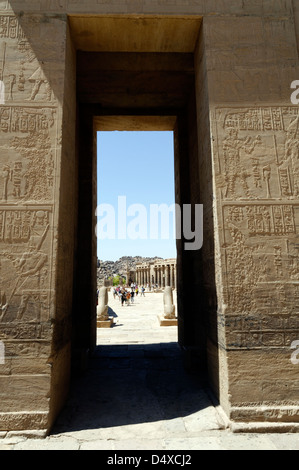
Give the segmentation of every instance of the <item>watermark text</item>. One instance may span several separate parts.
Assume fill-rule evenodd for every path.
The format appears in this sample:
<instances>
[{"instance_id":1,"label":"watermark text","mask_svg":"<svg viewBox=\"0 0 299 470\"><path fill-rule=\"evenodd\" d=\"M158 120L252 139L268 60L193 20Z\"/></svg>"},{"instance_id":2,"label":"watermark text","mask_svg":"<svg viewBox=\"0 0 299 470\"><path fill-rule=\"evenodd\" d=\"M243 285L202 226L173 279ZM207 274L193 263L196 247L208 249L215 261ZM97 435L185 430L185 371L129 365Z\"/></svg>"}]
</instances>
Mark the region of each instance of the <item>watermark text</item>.
<instances>
[{"instance_id":1,"label":"watermark text","mask_svg":"<svg viewBox=\"0 0 299 470\"><path fill-rule=\"evenodd\" d=\"M96 228L96 234L98 239L103 240L107 239L112 240L123 240L127 239L134 240L138 239L145 240L169 239L184 240L184 250L198 250L202 247L203 241L203 204L183 204L182 207L178 204L150 204L149 209L144 204L132 204L127 207L127 201L126 196L118 196L117 209L111 204L104 203L97 206L96 214L98 221Z\"/></svg>"},{"instance_id":2,"label":"watermark text","mask_svg":"<svg viewBox=\"0 0 299 470\"><path fill-rule=\"evenodd\" d=\"M292 80L291 87L293 89L295 89L296 90L292 92L291 96L291 100L292 104L297 105L299 104L299 80L294 80L293 82Z\"/></svg>"}]
</instances>

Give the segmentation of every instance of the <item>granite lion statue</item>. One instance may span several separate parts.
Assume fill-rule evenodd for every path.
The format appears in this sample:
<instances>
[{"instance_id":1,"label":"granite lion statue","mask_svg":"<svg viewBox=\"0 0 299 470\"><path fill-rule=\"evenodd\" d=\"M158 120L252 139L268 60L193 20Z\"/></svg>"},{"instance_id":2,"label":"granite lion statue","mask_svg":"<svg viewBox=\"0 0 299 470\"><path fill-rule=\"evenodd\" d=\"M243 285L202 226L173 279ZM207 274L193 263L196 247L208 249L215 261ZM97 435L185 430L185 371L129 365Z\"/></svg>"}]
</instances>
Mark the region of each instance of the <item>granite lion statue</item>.
<instances>
[{"instance_id":1,"label":"granite lion statue","mask_svg":"<svg viewBox=\"0 0 299 470\"><path fill-rule=\"evenodd\" d=\"M97 320L101 321L105 321L109 319L108 312L108 292L107 287L101 287L99 291L98 299L97 314Z\"/></svg>"},{"instance_id":2,"label":"granite lion statue","mask_svg":"<svg viewBox=\"0 0 299 470\"><path fill-rule=\"evenodd\" d=\"M170 286L166 286L164 290L164 318L169 319L174 319L175 317L175 306L173 302L173 294L172 289Z\"/></svg>"}]
</instances>

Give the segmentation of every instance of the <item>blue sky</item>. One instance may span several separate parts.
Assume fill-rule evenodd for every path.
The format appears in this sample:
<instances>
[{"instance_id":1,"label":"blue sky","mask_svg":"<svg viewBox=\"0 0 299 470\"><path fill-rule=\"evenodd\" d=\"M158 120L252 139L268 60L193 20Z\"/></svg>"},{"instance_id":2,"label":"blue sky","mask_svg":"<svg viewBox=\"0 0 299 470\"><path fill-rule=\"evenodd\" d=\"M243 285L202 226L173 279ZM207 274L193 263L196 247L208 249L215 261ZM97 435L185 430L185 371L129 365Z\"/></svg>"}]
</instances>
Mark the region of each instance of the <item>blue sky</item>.
<instances>
[{"instance_id":1,"label":"blue sky","mask_svg":"<svg viewBox=\"0 0 299 470\"><path fill-rule=\"evenodd\" d=\"M104 260L116 260L123 256L159 256L165 258L176 257L175 238L173 234L173 218L169 216L170 227L168 238L163 240L159 229L158 239L150 239L150 206L164 204L170 207L175 201L174 180L173 132L122 132L98 132L98 205L108 204L114 209L116 222L115 239L106 238L98 241L98 258ZM130 231L126 230L126 239L120 239L118 229L118 218L121 211L121 218L126 221L127 228L136 221L135 232L136 236L147 233L146 239L136 238L131 240ZM101 233L108 232L107 225L103 228L106 212L98 212L98 225L101 229ZM143 212L130 213L129 208L134 204L141 204L145 208ZM145 210L147 215L146 225L137 224ZM119 198L125 203L126 210L120 211Z\"/></svg>"}]
</instances>

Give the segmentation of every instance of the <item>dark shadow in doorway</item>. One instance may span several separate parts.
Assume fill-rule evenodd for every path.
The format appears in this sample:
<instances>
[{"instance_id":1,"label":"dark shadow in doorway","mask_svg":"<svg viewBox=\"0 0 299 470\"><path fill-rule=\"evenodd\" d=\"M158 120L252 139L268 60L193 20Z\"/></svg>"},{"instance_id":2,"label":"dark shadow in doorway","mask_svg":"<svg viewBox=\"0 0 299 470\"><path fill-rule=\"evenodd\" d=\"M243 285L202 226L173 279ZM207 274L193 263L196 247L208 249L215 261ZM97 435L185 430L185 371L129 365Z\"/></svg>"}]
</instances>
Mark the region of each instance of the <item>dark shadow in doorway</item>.
<instances>
[{"instance_id":1,"label":"dark shadow in doorway","mask_svg":"<svg viewBox=\"0 0 299 470\"><path fill-rule=\"evenodd\" d=\"M214 406L205 388L205 382L196 375L188 374L184 368L180 349L177 343L139 344L130 344L121 345L106 345L98 346L86 372L83 376L75 378L71 390L71 394L65 408L58 419L51 433L56 434L87 429L96 429L173 419L188 416L202 409Z\"/></svg>"}]
</instances>

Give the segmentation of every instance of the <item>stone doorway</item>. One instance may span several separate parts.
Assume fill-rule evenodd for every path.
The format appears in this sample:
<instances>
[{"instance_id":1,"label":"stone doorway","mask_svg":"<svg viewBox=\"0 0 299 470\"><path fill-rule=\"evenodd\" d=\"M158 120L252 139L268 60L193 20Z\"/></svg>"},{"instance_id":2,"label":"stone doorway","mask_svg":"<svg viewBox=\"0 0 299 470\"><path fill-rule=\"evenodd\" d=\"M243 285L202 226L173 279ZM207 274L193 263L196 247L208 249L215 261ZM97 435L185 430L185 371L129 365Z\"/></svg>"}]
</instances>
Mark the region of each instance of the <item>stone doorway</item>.
<instances>
[{"instance_id":1,"label":"stone doorway","mask_svg":"<svg viewBox=\"0 0 299 470\"><path fill-rule=\"evenodd\" d=\"M177 204L204 204L205 215L204 236L206 243L201 251L185 251L183 238L177 242L178 337L184 356L186 366L209 376L217 396L218 393L218 375L215 278L213 266L214 260L211 173L209 130L204 63L200 59L203 48L203 39L200 33L201 19L194 17L192 21L182 18L162 19L159 42L153 44L151 35L145 41L144 36L151 21L156 24L157 19L147 19L142 26L142 20L111 18L86 19L72 17L70 23L73 41L76 45L78 181L78 227L76 249L74 304L72 321L73 329L73 365L75 369L84 363L87 356L94 350L96 342L95 303L94 293L96 288L96 256L95 219L97 185L96 178L96 132L102 130L165 130L174 132L175 194ZM97 50L93 39L84 42L87 35L82 33L87 27L93 37L97 31L108 29L110 34L102 38L101 50ZM124 43L118 41L117 27L122 26ZM137 41L132 39L132 20L135 26L135 34L140 29ZM170 35L174 28L182 35L176 44L176 35ZM107 43L107 37L112 37L116 44ZM201 87L195 87L200 80Z\"/></svg>"},{"instance_id":2,"label":"stone doorway","mask_svg":"<svg viewBox=\"0 0 299 470\"><path fill-rule=\"evenodd\" d=\"M80 371L96 347L96 193L96 129L169 130L174 131L175 201L180 205L201 203L205 206L204 249L196 252L184 250L184 238L177 243L177 271L179 342L189 365L206 371L209 367L216 391L218 386L217 338L215 332L215 299L211 160L208 95L201 16L145 16L127 15L89 16L83 15L43 17L29 14L5 15L0 21L10 27L1 32L8 37L5 52L17 57L16 64L23 59L18 90L15 95L16 102L3 109L2 136L12 151L7 158L15 170L16 179L8 183L8 169L3 169L2 190L9 228L9 218L13 217L16 224L27 223L27 239L6 237L4 245L13 243L14 256L8 256L4 264L5 297L1 291L2 322L9 340L9 350L13 351L8 368L2 368L4 389L0 420L1 430L22 429L37 429L50 430L66 401L71 374ZM16 295L10 280L11 273L19 273L12 262L18 257L24 244L28 249L27 258L34 251L36 266L26 272L26 286ZM41 33L47 35L64 46L50 51L38 48ZM14 357L15 338L25 361ZM19 157L24 156L27 170L20 174ZM29 82L23 88L21 75L26 73ZM39 276L39 272L45 264L45 277ZM18 186L18 174L23 180L22 187ZM15 361L17 374L11 377ZM207 348L211 352L208 368ZM8 63L10 72L14 62Z\"/></svg>"},{"instance_id":3,"label":"stone doorway","mask_svg":"<svg viewBox=\"0 0 299 470\"><path fill-rule=\"evenodd\" d=\"M135 120L154 119L156 125L172 124L175 137L176 200L179 204L200 202L204 207L204 243L201 252L184 251L182 245L178 246L179 341L191 366L208 369L210 382L227 416L243 430L251 422L258 429L298 429L298 370L296 345L298 340L298 235L299 227L298 192L298 104L293 102L290 85L295 83L294 71L298 69L298 9L294 2L267 2L253 6L251 2L193 2L149 1L127 2L72 1L50 2L25 2L0 0L0 57L1 94L0 127L3 164L0 181L1 313L0 346L5 357L0 359L0 430L50 429L65 402L70 379L70 364L78 365L95 346L95 280L96 242L92 235L95 222L94 138L97 119Z\"/></svg>"}]
</instances>

